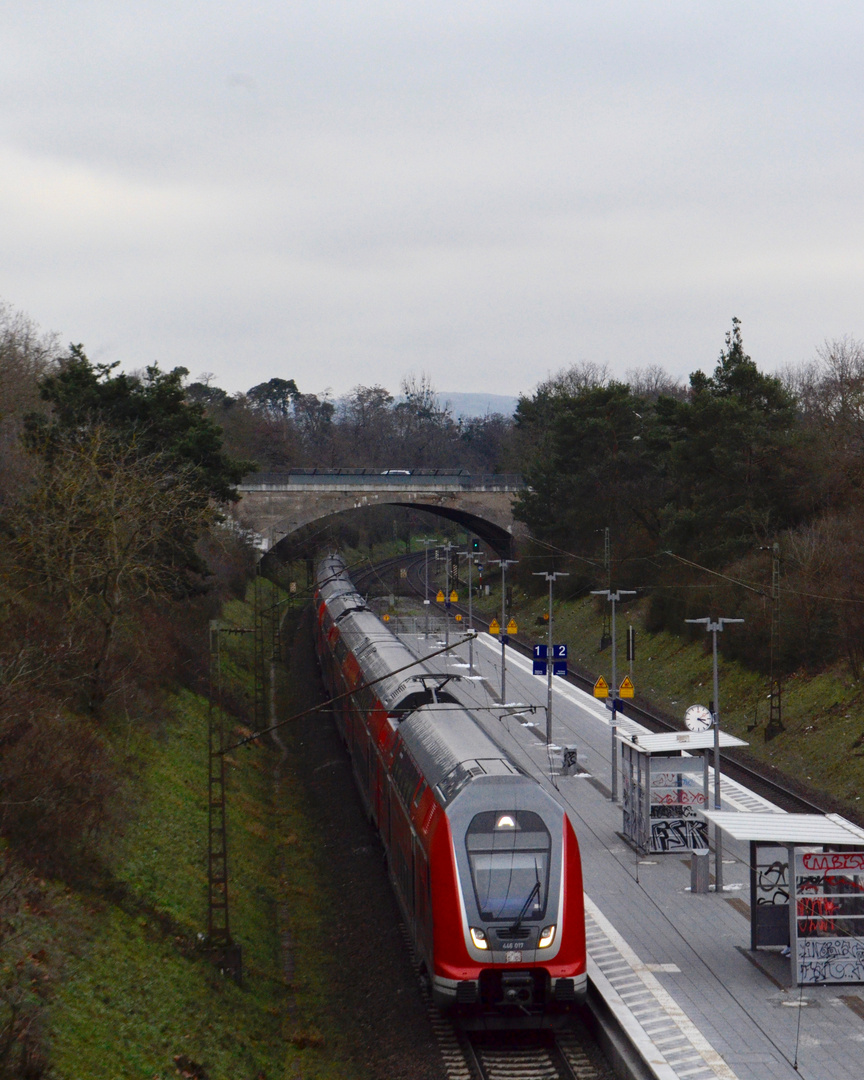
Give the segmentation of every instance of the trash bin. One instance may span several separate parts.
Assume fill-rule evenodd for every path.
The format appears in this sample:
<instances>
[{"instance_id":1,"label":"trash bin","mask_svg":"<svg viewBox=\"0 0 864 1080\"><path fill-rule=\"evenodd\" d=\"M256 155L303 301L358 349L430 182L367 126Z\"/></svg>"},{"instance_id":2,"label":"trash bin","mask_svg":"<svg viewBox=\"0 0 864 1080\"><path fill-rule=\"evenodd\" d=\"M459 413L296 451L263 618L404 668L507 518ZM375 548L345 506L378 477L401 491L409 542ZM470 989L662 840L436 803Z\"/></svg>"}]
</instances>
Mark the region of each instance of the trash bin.
<instances>
[{"instance_id":1,"label":"trash bin","mask_svg":"<svg viewBox=\"0 0 864 1080\"><path fill-rule=\"evenodd\" d=\"M709 849L705 848L692 849L691 856L691 893L708 893L710 877Z\"/></svg>"},{"instance_id":2,"label":"trash bin","mask_svg":"<svg viewBox=\"0 0 864 1080\"><path fill-rule=\"evenodd\" d=\"M576 775L579 771L578 763L577 759L578 755L578 750L576 746L564 746L562 749L562 763L561 774L567 776Z\"/></svg>"}]
</instances>

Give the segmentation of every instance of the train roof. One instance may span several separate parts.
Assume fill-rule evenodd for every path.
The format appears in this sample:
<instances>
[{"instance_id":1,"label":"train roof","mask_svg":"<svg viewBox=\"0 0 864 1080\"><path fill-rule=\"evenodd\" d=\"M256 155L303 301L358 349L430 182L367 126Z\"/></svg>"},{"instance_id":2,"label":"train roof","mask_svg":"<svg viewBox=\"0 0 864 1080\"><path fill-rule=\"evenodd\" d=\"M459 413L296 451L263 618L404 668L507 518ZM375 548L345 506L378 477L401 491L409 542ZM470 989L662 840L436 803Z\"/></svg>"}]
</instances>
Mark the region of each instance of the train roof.
<instances>
[{"instance_id":1,"label":"train roof","mask_svg":"<svg viewBox=\"0 0 864 1080\"><path fill-rule=\"evenodd\" d=\"M357 591L346 570L344 560L338 555L328 555L318 564L317 579L319 595L327 604L334 622L339 620L346 612L365 609L367 605L364 597Z\"/></svg>"},{"instance_id":2,"label":"train roof","mask_svg":"<svg viewBox=\"0 0 864 1080\"><path fill-rule=\"evenodd\" d=\"M468 782L480 776L523 776L522 772L480 726L467 708L457 704L422 705L400 725L400 734L404 743L431 787L437 788L445 803L451 801Z\"/></svg>"},{"instance_id":3,"label":"train roof","mask_svg":"<svg viewBox=\"0 0 864 1080\"><path fill-rule=\"evenodd\" d=\"M338 626L345 644L354 655L367 682L376 680L376 693L386 709L392 711L398 709L406 696L424 688L423 676L431 675L426 666L368 609L347 613Z\"/></svg>"}]
</instances>

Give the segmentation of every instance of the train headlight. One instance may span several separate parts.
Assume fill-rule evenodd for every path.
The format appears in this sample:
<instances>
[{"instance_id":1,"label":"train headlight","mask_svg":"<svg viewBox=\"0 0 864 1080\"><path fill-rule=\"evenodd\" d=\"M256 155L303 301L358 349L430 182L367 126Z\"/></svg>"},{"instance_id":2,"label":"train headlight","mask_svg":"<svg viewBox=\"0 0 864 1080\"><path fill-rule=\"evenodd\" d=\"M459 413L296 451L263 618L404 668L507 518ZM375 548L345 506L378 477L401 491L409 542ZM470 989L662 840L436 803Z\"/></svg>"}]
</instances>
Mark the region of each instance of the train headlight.
<instances>
[{"instance_id":1,"label":"train headlight","mask_svg":"<svg viewBox=\"0 0 864 1080\"><path fill-rule=\"evenodd\" d=\"M482 950L487 950L489 946L486 937L485 931L479 928L471 927L470 930L470 934L475 947Z\"/></svg>"},{"instance_id":2,"label":"train headlight","mask_svg":"<svg viewBox=\"0 0 864 1080\"><path fill-rule=\"evenodd\" d=\"M545 948L551 946L555 937L556 926L554 924L543 928L540 933L538 944L538 948Z\"/></svg>"}]
</instances>

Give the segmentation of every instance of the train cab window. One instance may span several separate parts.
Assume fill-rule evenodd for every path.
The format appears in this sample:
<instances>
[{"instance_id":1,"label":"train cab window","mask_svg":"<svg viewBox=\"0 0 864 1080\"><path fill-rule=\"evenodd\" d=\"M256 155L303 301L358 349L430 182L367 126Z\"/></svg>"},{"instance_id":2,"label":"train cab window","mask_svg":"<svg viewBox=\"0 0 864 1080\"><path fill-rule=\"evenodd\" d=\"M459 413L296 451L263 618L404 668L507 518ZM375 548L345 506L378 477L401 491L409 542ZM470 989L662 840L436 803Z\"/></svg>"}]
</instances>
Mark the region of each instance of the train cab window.
<instances>
[{"instance_id":1,"label":"train cab window","mask_svg":"<svg viewBox=\"0 0 864 1080\"><path fill-rule=\"evenodd\" d=\"M506 920L511 921L540 919L545 914L548 890L551 837L540 816L532 811L509 811L482 812L473 818L466 833L466 845L475 895L481 919L489 921Z\"/></svg>"}]
</instances>

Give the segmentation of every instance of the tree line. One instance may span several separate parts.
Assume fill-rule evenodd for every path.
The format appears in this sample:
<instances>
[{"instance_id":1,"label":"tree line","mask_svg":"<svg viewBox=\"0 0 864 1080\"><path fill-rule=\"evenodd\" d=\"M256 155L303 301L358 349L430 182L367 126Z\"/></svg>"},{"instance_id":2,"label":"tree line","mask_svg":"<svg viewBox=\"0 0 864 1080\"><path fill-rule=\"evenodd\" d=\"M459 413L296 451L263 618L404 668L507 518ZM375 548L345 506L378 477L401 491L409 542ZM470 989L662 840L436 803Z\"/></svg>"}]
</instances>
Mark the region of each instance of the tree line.
<instances>
[{"instance_id":1,"label":"tree line","mask_svg":"<svg viewBox=\"0 0 864 1080\"><path fill-rule=\"evenodd\" d=\"M786 670L825 665L844 657L857 678L864 659L864 347L850 338L827 343L810 362L788 366L778 375L763 374L744 348L741 323L735 318L711 375L697 369L683 387L655 367L621 382L589 364L558 374L518 401L515 438L525 483L515 514L528 524L540 552L576 555L569 589L588 589L606 578L614 587L633 588L649 595L648 628L681 631L685 618L722 614L747 620L722 646L756 668L769 669L772 615L779 620L779 654L772 659ZM772 603L774 557L779 558L779 599ZM610 538L611 566L603 561L606 529Z\"/></svg>"},{"instance_id":2,"label":"tree line","mask_svg":"<svg viewBox=\"0 0 864 1080\"><path fill-rule=\"evenodd\" d=\"M202 405L211 419L221 427L226 448L239 456L254 459L262 471L281 471L293 467L424 468L461 468L467 471L493 473L511 470L516 466L512 454L512 418L497 414L465 419L454 417L446 403L442 404L428 374L405 376L397 397L381 385L358 385L336 402L326 394L300 392L294 379L274 377L249 389L246 393L231 395L207 382L195 381L186 387L188 401Z\"/></svg>"}]
</instances>

